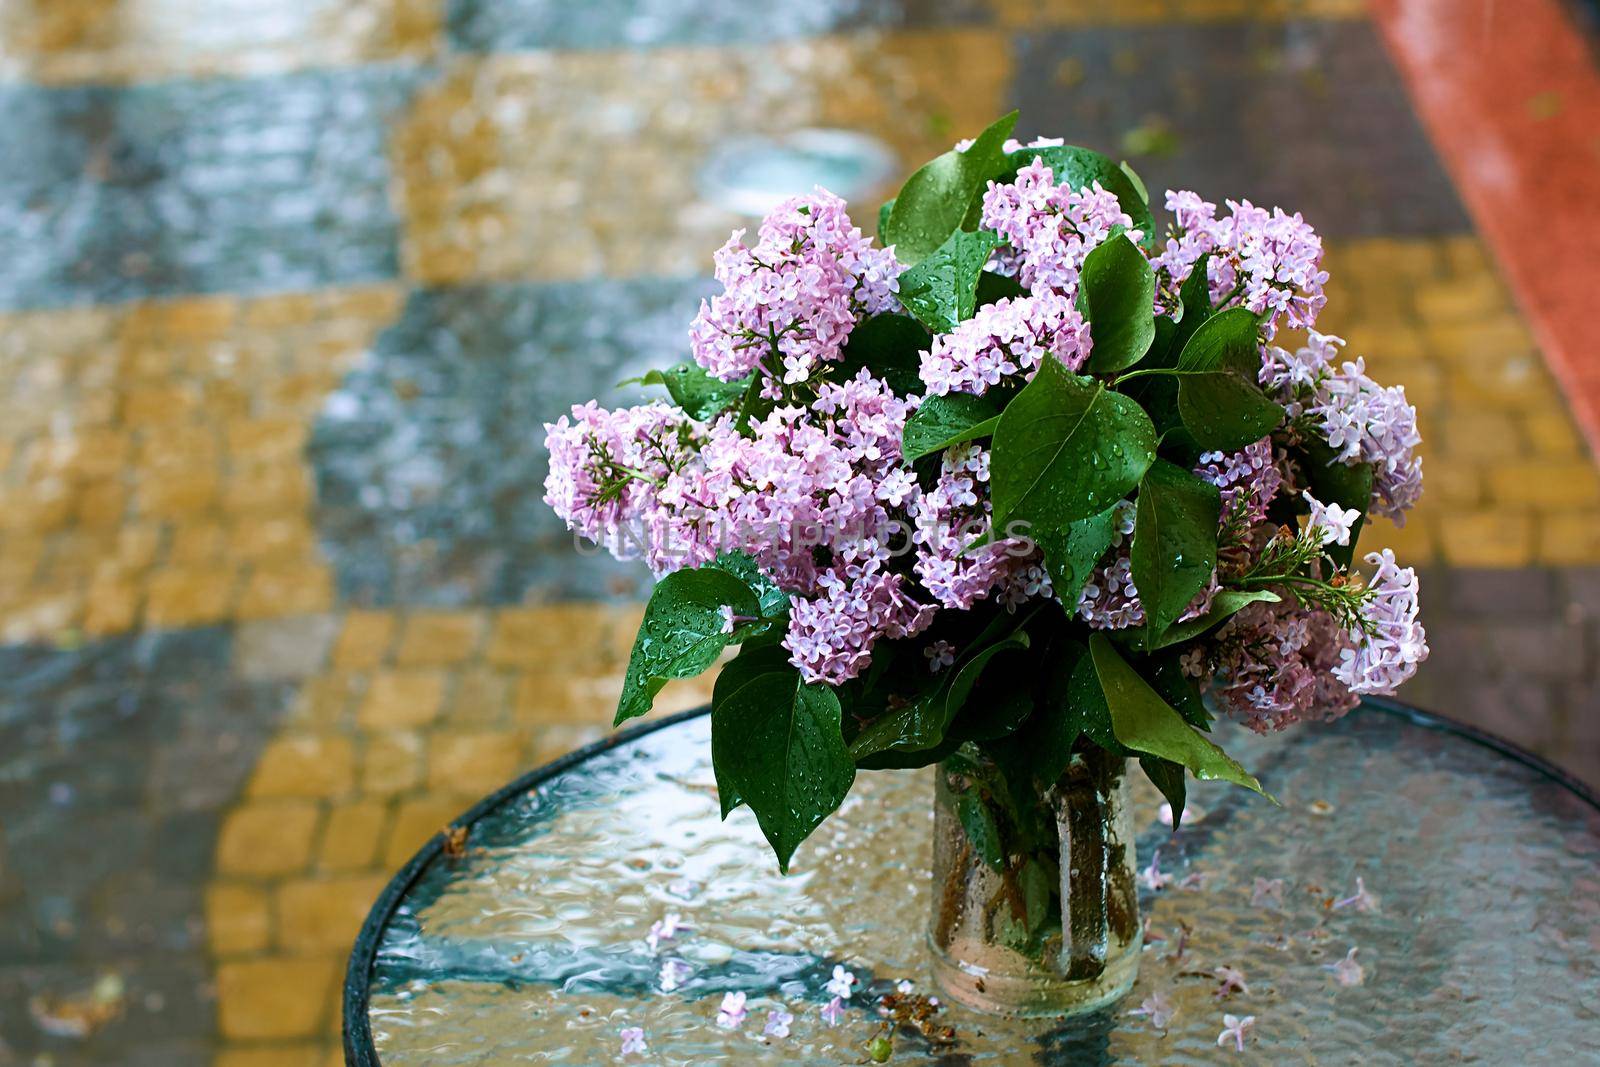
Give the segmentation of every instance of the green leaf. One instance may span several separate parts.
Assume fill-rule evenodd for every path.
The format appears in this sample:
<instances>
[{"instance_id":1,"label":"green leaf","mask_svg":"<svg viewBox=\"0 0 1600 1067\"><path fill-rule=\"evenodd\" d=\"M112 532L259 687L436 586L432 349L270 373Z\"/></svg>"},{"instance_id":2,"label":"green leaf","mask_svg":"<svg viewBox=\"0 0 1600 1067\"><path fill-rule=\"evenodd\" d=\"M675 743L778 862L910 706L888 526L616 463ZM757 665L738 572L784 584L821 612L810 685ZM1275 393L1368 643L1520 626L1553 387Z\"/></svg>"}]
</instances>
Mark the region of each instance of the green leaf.
<instances>
[{"instance_id":1,"label":"green leaf","mask_svg":"<svg viewBox=\"0 0 1600 1067\"><path fill-rule=\"evenodd\" d=\"M1157 640L1210 581L1217 563L1217 528L1221 505L1218 487L1162 459L1155 460L1140 482L1131 555L1132 578L1146 612L1146 633Z\"/></svg>"},{"instance_id":2,"label":"green leaf","mask_svg":"<svg viewBox=\"0 0 1600 1067\"><path fill-rule=\"evenodd\" d=\"M965 152L951 150L924 165L908 179L893 202L882 229L883 244L894 246L898 261L913 266L937 250L961 226L971 202L987 180L1004 170L1007 162L1001 148L1015 126L1018 113L1014 111L985 129Z\"/></svg>"},{"instance_id":3,"label":"green leaf","mask_svg":"<svg viewBox=\"0 0 1600 1067\"><path fill-rule=\"evenodd\" d=\"M866 724L848 747L852 758L859 762L890 750L917 752L933 748L943 743L946 720L946 709L943 687L934 692L924 694L890 711Z\"/></svg>"},{"instance_id":4,"label":"green leaf","mask_svg":"<svg viewBox=\"0 0 1600 1067\"><path fill-rule=\"evenodd\" d=\"M1256 381L1260 366L1258 319L1245 308L1232 308L1209 317L1189 338L1178 359L1178 408L1182 421L1199 446L1207 451L1233 451L1255 442L1282 423L1285 411L1262 392Z\"/></svg>"},{"instance_id":5,"label":"green leaf","mask_svg":"<svg viewBox=\"0 0 1600 1067\"><path fill-rule=\"evenodd\" d=\"M980 396L963 393L928 396L906 422L903 433L902 454L907 463L923 456L941 452L955 445L993 434L1000 418L1001 404L996 398L987 394Z\"/></svg>"},{"instance_id":6,"label":"green leaf","mask_svg":"<svg viewBox=\"0 0 1600 1067\"><path fill-rule=\"evenodd\" d=\"M1096 673L1093 660L1086 647L1083 656L1075 663L1067 684L1068 697L1082 717L1082 732L1093 743L1113 754L1132 758L1138 754L1118 740L1113 728L1110 709Z\"/></svg>"},{"instance_id":7,"label":"green leaf","mask_svg":"<svg viewBox=\"0 0 1600 1067\"><path fill-rule=\"evenodd\" d=\"M1247 309L1239 307L1223 311L1206 319L1191 335L1181 350L1177 365L1182 371L1213 371L1229 369L1253 376L1259 371L1260 361L1257 317Z\"/></svg>"},{"instance_id":8,"label":"green leaf","mask_svg":"<svg viewBox=\"0 0 1600 1067\"><path fill-rule=\"evenodd\" d=\"M887 382L891 389L901 395L924 392L920 376L921 356L931 345L931 335L913 317L896 314L881 314L856 325L847 340L834 376L841 381L854 378L862 367Z\"/></svg>"},{"instance_id":9,"label":"green leaf","mask_svg":"<svg viewBox=\"0 0 1600 1067\"><path fill-rule=\"evenodd\" d=\"M756 561L744 551L729 550L718 554L715 563L716 567L741 579L755 594L758 600L760 616L768 620L776 619L787 613L789 606L789 595L778 588L776 584L761 571Z\"/></svg>"},{"instance_id":10,"label":"green leaf","mask_svg":"<svg viewBox=\"0 0 1600 1067\"><path fill-rule=\"evenodd\" d=\"M971 318L977 309L977 285L990 255L1002 242L997 235L989 231L970 232L957 229L934 253L900 274L898 296L901 304L933 333L949 333L961 322Z\"/></svg>"},{"instance_id":11,"label":"green leaf","mask_svg":"<svg viewBox=\"0 0 1600 1067\"><path fill-rule=\"evenodd\" d=\"M1043 786L1053 784L1065 771L1070 761L1073 746L1086 727L1090 709L1072 696L1071 679L1078 664L1087 659L1087 649L1080 641L1062 638L1046 649L1040 670L1048 680L1041 705L1014 734L990 743L990 748L1001 754L1001 758L1020 769L1025 780Z\"/></svg>"},{"instance_id":12,"label":"green leaf","mask_svg":"<svg viewBox=\"0 0 1600 1067\"><path fill-rule=\"evenodd\" d=\"M1190 725L1209 732L1212 720L1195 679L1188 676L1183 666L1181 649L1172 648L1143 658L1136 668L1155 691Z\"/></svg>"},{"instance_id":13,"label":"green leaf","mask_svg":"<svg viewBox=\"0 0 1600 1067\"><path fill-rule=\"evenodd\" d=\"M1139 362L1149 350L1155 335L1155 320L1153 306L1155 282L1154 274L1147 258L1125 234L1118 234L1092 250L1084 261L1080 275L1079 303L1089 321L1093 345L1086 369L1101 373L1122 370Z\"/></svg>"},{"instance_id":14,"label":"green leaf","mask_svg":"<svg viewBox=\"0 0 1600 1067\"><path fill-rule=\"evenodd\" d=\"M1277 594L1267 590L1246 591L1225 589L1220 591L1214 596L1210 609L1200 617L1175 623L1156 639L1152 640L1147 629L1142 637L1141 648L1151 651L1171 646L1201 635L1218 625L1249 604L1257 602L1278 602L1280 598Z\"/></svg>"},{"instance_id":15,"label":"green leaf","mask_svg":"<svg viewBox=\"0 0 1600 1067\"><path fill-rule=\"evenodd\" d=\"M1179 378L1178 408L1185 427L1200 447L1207 451L1235 451L1261 439L1282 423L1285 413L1282 407L1265 396L1258 386L1232 371L1219 371L1210 373L1185 374Z\"/></svg>"},{"instance_id":16,"label":"green leaf","mask_svg":"<svg viewBox=\"0 0 1600 1067\"><path fill-rule=\"evenodd\" d=\"M883 203L879 209L877 219L877 233L880 239L880 243L884 243L883 238L887 228L887 221L894 208L895 200L891 198Z\"/></svg>"},{"instance_id":17,"label":"green leaf","mask_svg":"<svg viewBox=\"0 0 1600 1067\"><path fill-rule=\"evenodd\" d=\"M706 421L725 410L744 396L751 384L749 377L729 382L712 377L696 363L685 361L664 370L653 370L641 377L627 380L618 384L663 385L675 403L694 420Z\"/></svg>"},{"instance_id":18,"label":"green leaf","mask_svg":"<svg viewBox=\"0 0 1600 1067\"><path fill-rule=\"evenodd\" d=\"M1011 175L1003 175L998 180L1008 180L1014 172L1037 158L1050 167L1055 183L1068 182L1074 190L1083 190L1097 180L1105 190L1112 192L1132 221L1133 227L1142 231L1141 244L1153 248L1158 236L1154 220L1145 196L1141 195L1140 188L1121 167L1104 155L1082 147L1062 146L1018 149L1008 157Z\"/></svg>"},{"instance_id":19,"label":"green leaf","mask_svg":"<svg viewBox=\"0 0 1600 1067\"><path fill-rule=\"evenodd\" d=\"M1033 380L1007 405L993 436L991 479L994 528L1005 528L1011 519L1027 520L1038 530L1063 529L1068 523L1100 513L1132 490L1154 459L1156 446L1155 429L1146 413L1131 398L1107 390L1099 381L1070 374L1057 359L1046 356Z\"/></svg>"},{"instance_id":20,"label":"green leaf","mask_svg":"<svg viewBox=\"0 0 1600 1067\"><path fill-rule=\"evenodd\" d=\"M724 632L723 607L731 607L737 615L760 615L759 601L744 581L729 572L711 567L676 571L664 577L653 589L630 656L614 725L649 712L655 696L670 680L694 677L710 667L734 637Z\"/></svg>"},{"instance_id":21,"label":"green leaf","mask_svg":"<svg viewBox=\"0 0 1600 1067\"><path fill-rule=\"evenodd\" d=\"M980 276L976 288L976 302L978 307L990 305L1001 299L1014 299L1027 295L1027 291L1017 279L985 270Z\"/></svg>"},{"instance_id":22,"label":"green leaf","mask_svg":"<svg viewBox=\"0 0 1600 1067\"><path fill-rule=\"evenodd\" d=\"M1374 473L1371 463L1347 464L1339 460L1334 449L1323 441L1308 434L1300 447L1304 457L1302 466L1306 473L1312 495L1324 504L1336 504L1343 508L1352 508L1362 513L1352 527L1348 545L1330 544L1325 550L1337 565L1348 568L1353 560L1359 535L1372 502Z\"/></svg>"},{"instance_id":23,"label":"green leaf","mask_svg":"<svg viewBox=\"0 0 1600 1067\"><path fill-rule=\"evenodd\" d=\"M1070 523L1063 529L1035 529L1034 537L1044 554L1046 568L1051 577L1053 588L1065 614L1070 618L1075 614L1079 596L1098 562L1110 546L1116 535L1115 504L1102 512Z\"/></svg>"},{"instance_id":24,"label":"green leaf","mask_svg":"<svg viewBox=\"0 0 1600 1067\"><path fill-rule=\"evenodd\" d=\"M981 650L954 672L946 697L946 736L963 740L990 740L1002 737L1016 730L1034 709L1030 667L1032 663L1024 656L1011 655L1012 669L985 673L996 658L1009 653L1025 653L1030 645L1029 634L1019 629L1002 641Z\"/></svg>"},{"instance_id":25,"label":"green leaf","mask_svg":"<svg viewBox=\"0 0 1600 1067\"><path fill-rule=\"evenodd\" d=\"M775 407L775 401L762 394L763 377L757 373L751 380L739 404L735 418L735 424L744 436L752 436L752 425L765 419Z\"/></svg>"},{"instance_id":26,"label":"green leaf","mask_svg":"<svg viewBox=\"0 0 1600 1067\"><path fill-rule=\"evenodd\" d=\"M1148 208L1149 202L1149 196L1147 188L1142 179L1127 161L1119 161L1118 168L1131 182L1142 203Z\"/></svg>"},{"instance_id":27,"label":"green leaf","mask_svg":"<svg viewBox=\"0 0 1600 1067\"><path fill-rule=\"evenodd\" d=\"M956 813L967 838L977 856L989 867L998 872L1005 868L1005 857L998 825L991 810L973 790L960 795L956 802Z\"/></svg>"},{"instance_id":28,"label":"green leaf","mask_svg":"<svg viewBox=\"0 0 1600 1067\"><path fill-rule=\"evenodd\" d=\"M1223 751L1198 732L1130 667L1103 633L1093 633L1089 639L1090 657L1110 714L1113 732L1120 743L1138 752L1182 764L1200 780L1226 780L1261 793L1260 783Z\"/></svg>"},{"instance_id":29,"label":"green leaf","mask_svg":"<svg viewBox=\"0 0 1600 1067\"><path fill-rule=\"evenodd\" d=\"M1172 811L1174 833L1179 829L1186 801L1185 768L1178 763L1152 756L1141 756L1139 762L1146 775L1168 802Z\"/></svg>"},{"instance_id":30,"label":"green leaf","mask_svg":"<svg viewBox=\"0 0 1600 1067\"><path fill-rule=\"evenodd\" d=\"M781 647L769 646L743 653L723 669L714 688L712 718L712 764L719 788L743 799L752 810L784 873L797 846L844 800L854 780L855 768L842 739L842 707L830 687L804 683Z\"/></svg>"}]
</instances>

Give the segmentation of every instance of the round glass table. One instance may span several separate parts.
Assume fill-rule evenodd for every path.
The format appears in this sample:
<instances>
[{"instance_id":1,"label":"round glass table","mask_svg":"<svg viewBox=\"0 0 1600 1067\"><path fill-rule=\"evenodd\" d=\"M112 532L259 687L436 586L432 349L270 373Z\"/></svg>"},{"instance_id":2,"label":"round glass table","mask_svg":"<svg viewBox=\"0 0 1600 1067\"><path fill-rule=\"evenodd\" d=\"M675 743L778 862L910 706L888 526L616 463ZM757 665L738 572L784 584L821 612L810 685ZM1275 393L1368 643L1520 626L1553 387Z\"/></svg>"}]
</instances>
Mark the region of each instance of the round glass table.
<instances>
[{"instance_id":1,"label":"round glass table","mask_svg":"<svg viewBox=\"0 0 1600 1067\"><path fill-rule=\"evenodd\" d=\"M1399 705L1371 701L1340 722L1265 739L1230 729L1224 742L1282 804L1221 785L1192 785L1189 814L1176 834L1162 822L1154 789L1138 794L1140 888L1147 933L1138 985L1121 1003L1073 1021L992 1019L943 1004L928 1015L926 946L932 772L863 772L845 806L803 846L783 878L746 808L720 821L704 711L651 723L558 761L479 803L400 871L371 912L351 959L344 995L346 1062L357 1065L555 1064L870 1063L873 1038L891 1037L890 1063L1197 1063L1244 1057L1270 1063L1596 1062L1600 1055L1600 802L1574 780L1500 741ZM744 994L742 1012L721 1010L728 993Z\"/></svg>"}]
</instances>

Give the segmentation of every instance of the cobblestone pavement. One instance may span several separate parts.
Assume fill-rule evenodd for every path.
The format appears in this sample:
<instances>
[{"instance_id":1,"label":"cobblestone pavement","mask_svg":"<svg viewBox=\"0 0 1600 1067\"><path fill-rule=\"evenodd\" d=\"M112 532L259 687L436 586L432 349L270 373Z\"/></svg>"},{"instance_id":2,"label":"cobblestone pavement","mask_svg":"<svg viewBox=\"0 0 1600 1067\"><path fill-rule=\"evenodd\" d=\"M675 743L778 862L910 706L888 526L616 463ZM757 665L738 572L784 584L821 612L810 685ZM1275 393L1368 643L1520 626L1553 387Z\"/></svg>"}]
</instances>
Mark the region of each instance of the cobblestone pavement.
<instances>
[{"instance_id":1,"label":"cobblestone pavement","mask_svg":"<svg viewBox=\"0 0 1600 1067\"><path fill-rule=\"evenodd\" d=\"M1425 572L1425 613L1435 653L1407 697L1508 736L1600 784L1600 475L1492 254L1472 226L1358 0L841 0L804 4L511 0L15 0L0 7L0 1062L268 1067L334 1064L339 970L358 923L388 875L448 819L515 774L602 735L646 586L637 571L576 554L540 501L542 421L679 352L717 244L745 218L727 194L751 152L837 180L856 202L874 206L898 173L1016 104L1029 132L1059 132L1130 158L1154 187L1170 180L1301 209L1329 238L1330 324L1383 380L1403 382L1422 413L1429 494L1406 529L1374 531ZM866 135L893 166L835 139L817 160L817 127ZM667 691L672 708L705 700L698 682Z\"/></svg>"}]
</instances>

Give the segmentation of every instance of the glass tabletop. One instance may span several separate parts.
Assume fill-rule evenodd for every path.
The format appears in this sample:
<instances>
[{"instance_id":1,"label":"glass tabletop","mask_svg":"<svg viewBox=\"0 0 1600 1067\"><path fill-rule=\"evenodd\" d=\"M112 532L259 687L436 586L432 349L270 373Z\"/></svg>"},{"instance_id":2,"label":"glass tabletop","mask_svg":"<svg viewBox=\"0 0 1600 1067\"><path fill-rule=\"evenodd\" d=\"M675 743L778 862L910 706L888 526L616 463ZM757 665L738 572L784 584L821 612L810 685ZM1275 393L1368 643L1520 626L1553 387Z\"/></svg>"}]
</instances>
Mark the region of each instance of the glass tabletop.
<instances>
[{"instance_id":1,"label":"glass tabletop","mask_svg":"<svg viewBox=\"0 0 1600 1067\"><path fill-rule=\"evenodd\" d=\"M1282 805L1224 785L1192 785L1190 814L1176 834L1159 819L1160 798L1148 786L1136 798L1146 940L1138 985L1121 1003L1087 1019L1010 1021L943 1007L929 1033L907 1025L894 1031L892 1063L1196 1063L1237 1057L1224 1015L1242 1020L1246 1054L1261 1063L1333 1063L1592 1062L1600 1051L1600 809L1579 787L1523 754L1446 722L1386 704L1367 704L1340 722L1263 740L1236 729L1224 740ZM739 1062L751 1059L810 1064L868 1063L867 1042L887 1030L880 999L908 980L915 996L930 994L925 936L932 803L930 771L862 772L847 803L802 848L783 878L746 808L720 821L703 713L650 726L534 773L457 820L469 830L458 848L437 837L393 882L370 916L352 960L345 1007L347 1056L353 1064L407 1065ZM859 979L834 1024L822 1014L836 964ZM726 993L745 993L747 1016L732 1030L716 1023ZM772 1010L794 1015L783 1038L763 1033ZM639 1028L646 1051L622 1053L622 1030ZM675 914L676 936L651 938L651 927ZM1141 1004L1172 1009L1170 1020L1138 1012Z\"/></svg>"}]
</instances>

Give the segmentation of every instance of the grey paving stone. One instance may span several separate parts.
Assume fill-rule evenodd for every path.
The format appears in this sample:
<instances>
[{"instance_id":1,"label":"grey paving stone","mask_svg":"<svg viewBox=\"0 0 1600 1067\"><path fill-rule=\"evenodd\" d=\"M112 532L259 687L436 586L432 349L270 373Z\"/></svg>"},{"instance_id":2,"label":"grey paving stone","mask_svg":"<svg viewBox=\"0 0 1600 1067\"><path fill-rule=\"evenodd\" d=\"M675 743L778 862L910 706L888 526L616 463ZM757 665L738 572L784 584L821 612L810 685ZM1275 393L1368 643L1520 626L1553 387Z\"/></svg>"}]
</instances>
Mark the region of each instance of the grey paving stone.
<instances>
[{"instance_id":1,"label":"grey paving stone","mask_svg":"<svg viewBox=\"0 0 1600 1067\"><path fill-rule=\"evenodd\" d=\"M110 301L179 293L304 288L393 277L397 269L395 217L390 205L386 120L405 99L414 76L400 69L378 67L258 78L160 82L121 88L0 86L0 289L0 307L50 306L82 301Z\"/></svg>"},{"instance_id":2,"label":"grey paving stone","mask_svg":"<svg viewBox=\"0 0 1600 1067\"><path fill-rule=\"evenodd\" d=\"M829 0L800 4L709 4L696 0L594 0L577 4L563 0L449 0L446 24L452 45L462 50L485 52L554 48L577 50L681 44L721 45L790 39L870 27L888 29L987 20L988 8L978 0Z\"/></svg>"},{"instance_id":3,"label":"grey paving stone","mask_svg":"<svg viewBox=\"0 0 1600 1067\"><path fill-rule=\"evenodd\" d=\"M1217 203L1227 196L1301 212L1322 233L1329 236L1414 235L1467 232L1469 220L1417 120L1372 25L1362 20L1290 21L1279 23L1230 22L1170 23L1138 27L1084 27L1023 34L1017 42L1013 100L1022 110L1018 136L1053 135L1131 159L1151 191L1159 225L1163 189L1191 188Z\"/></svg>"},{"instance_id":4,"label":"grey paving stone","mask_svg":"<svg viewBox=\"0 0 1600 1067\"><path fill-rule=\"evenodd\" d=\"M1559 617L1565 599L1558 590L1559 582L1556 572L1534 569L1486 569L1482 570L1457 570L1430 575L1427 589L1431 600L1443 596L1452 615L1497 620L1510 618L1521 619L1550 619Z\"/></svg>"},{"instance_id":5,"label":"grey paving stone","mask_svg":"<svg viewBox=\"0 0 1600 1067\"><path fill-rule=\"evenodd\" d=\"M555 596L642 595L646 590L643 570L575 552L570 537L542 499L546 465L543 425L596 396L606 405L627 404L653 394L614 388L624 378L687 358L687 329L709 280L646 280L545 284L502 284L419 291L410 297L397 324L380 336L369 359L326 401L308 449L317 481L316 520L324 549L335 568L341 598L356 604L420 603L450 605L519 603L531 589Z\"/></svg>"}]
</instances>

